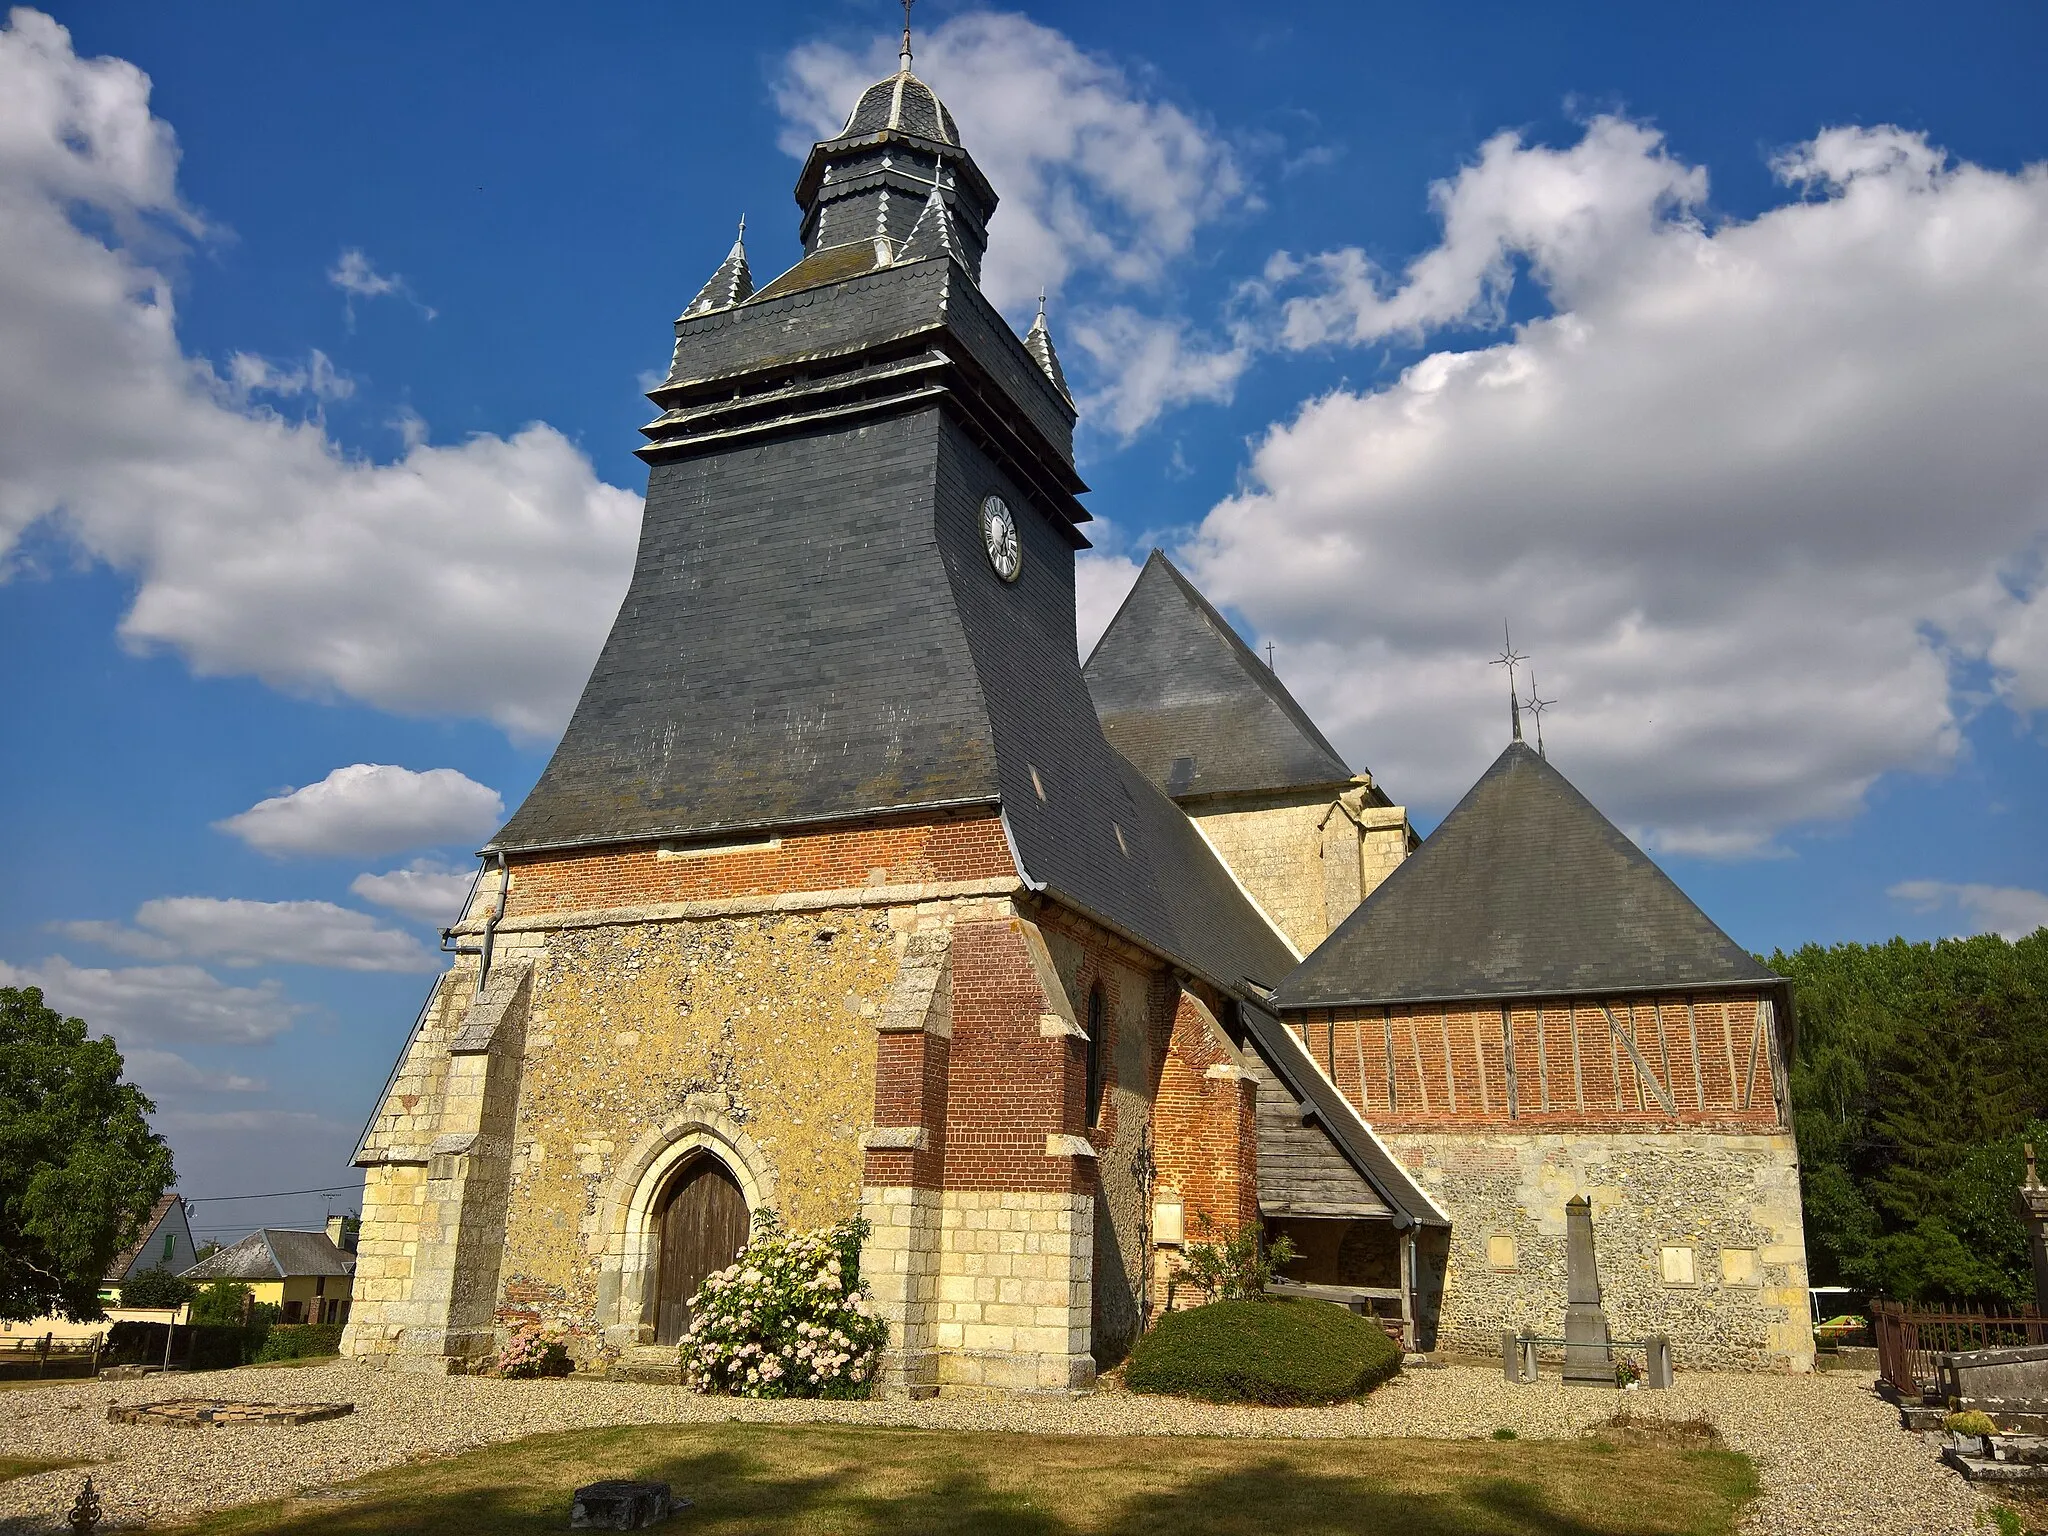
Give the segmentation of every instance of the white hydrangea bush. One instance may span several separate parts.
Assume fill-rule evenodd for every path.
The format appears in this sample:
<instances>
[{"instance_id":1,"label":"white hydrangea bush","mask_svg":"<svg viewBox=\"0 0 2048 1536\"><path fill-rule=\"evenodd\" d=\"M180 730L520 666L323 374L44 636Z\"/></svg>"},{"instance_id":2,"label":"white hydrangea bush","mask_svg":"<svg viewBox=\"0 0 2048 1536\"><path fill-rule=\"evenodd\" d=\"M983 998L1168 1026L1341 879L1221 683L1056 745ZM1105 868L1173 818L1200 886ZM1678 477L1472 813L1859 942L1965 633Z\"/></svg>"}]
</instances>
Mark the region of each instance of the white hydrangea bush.
<instances>
[{"instance_id":1,"label":"white hydrangea bush","mask_svg":"<svg viewBox=\"0 0 2048 1536\"><path fill-rule=\"evenodd\" d=\"M857 1398L867 1396L889 1332L859 1275L859 1252L869 1224L857 1218L815 1231L795 1233L785 1230L771 1209L757 1212L750 1242L731 1266L706 1278L694 1299L692 1321L681 1346L686 1384L700 1392L762 1398Z\"/></svg>"}]
</instances>

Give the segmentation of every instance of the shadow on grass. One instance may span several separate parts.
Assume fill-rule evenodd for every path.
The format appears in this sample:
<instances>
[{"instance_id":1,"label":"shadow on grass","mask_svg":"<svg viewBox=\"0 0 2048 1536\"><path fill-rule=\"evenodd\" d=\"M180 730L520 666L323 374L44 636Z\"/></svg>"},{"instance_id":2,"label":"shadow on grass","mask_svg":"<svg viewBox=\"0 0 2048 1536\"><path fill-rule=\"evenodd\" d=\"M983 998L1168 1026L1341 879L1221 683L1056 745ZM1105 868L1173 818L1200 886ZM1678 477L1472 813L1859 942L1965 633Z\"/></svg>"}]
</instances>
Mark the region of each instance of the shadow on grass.
<instances>
[{"instance_id":1,"label":"shadow on grass","mask_svg":"<svg viewBox=\"0 0 2048 1536\"><path fill-rule=\"evenodd\" d=\"M666 1481L694 1500L686 1529L723 1536L1347 1536L1399 1530L1405 1536L1718 1536L1732 1530L1749 1464L1724 1452L1661 1456L1622 1475L1612 1456L1575 1445L1532 1443L1522 1447L1382 1442L1370 1452L1336 1445L1275 1451L1228 1441L1096 1441L917 1431L741 1426L572 1432L406 1467L368 1478L359 1498L331 1494L232 1511L181 1529L187 1533L321 1533L321 1536L468 1536L565 1528L570 1490L604 1475ZM1687 1473L1652 1501L1644 1474ZM667 1441L723 1441L686 1454L661 1454ZM1329 1469L1343 1455L1376 1463L1361 1474ZM1685 1466L1702 1454L1715 1462Z\"/></svg>"}]
</instances>

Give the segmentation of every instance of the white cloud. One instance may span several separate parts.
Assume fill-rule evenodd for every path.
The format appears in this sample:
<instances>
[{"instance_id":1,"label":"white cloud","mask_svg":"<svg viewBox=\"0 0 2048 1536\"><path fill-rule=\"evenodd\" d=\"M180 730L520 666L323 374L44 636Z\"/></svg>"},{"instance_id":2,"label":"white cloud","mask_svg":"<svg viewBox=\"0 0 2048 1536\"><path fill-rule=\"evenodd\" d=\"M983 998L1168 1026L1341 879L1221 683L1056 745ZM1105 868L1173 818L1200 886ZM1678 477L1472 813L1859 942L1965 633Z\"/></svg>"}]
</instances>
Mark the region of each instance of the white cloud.
<instances>
[{"instance_id":1,"label":"white cloud","mask_svg":"<svg viewBox=\"0 0 2048 1536\"><path fill-rule=\"evenodd\" d=\"M174 1053L153 1048L140 1047L123 1051L124 1076L160 1102L167 1096L189 1093L241 1093L266 1091L268 1085L263 1080L247 1077L237 1073L209 1071Z\"/></svg>"},{"instance_id":2,"label":"white cloud","mask_svg":"<svg viewBox=\"0 0 2048 1536\"><path fill-rule=\"evenodd\" d=\"M344 695L387 710L483 716L524 737L543 738L563 725L627 583L639 517L639 497L598 481L585 455L545 424L438 448L421 437L389 464L351 457L314 421L289 422L249 398L276 370L231 364L226 377L180 348L170 284L157 257L170 233L203 236L206 226L178 195L174 136L148 109L148 78L125 61L78 59L63 28L35 11L17 10L0 36L0 556L32 521L54 516L84 551L134 576L138 592L120 630L132 648L172 647L200 674L251 674L279 688L316 696Z\"/></svg>"},{"instance_id":3,"label":"white cloud","mask_svg":"<svg viewBox=\"0 0 2048 1536\"><path fill-rule=\"evenodd\" d=\"M327 275L330 283L347 294L346 311L351 330L355 320L355 299L370 299L395 295L409 299L429 321L436 318L437 311L420 302L405 279L400 275L380 273L361 249L350 248L343 251Z\"/></svg>"},{"instance_id":4,"label":"white cloud","mask_svg":"<svg viewBox=\"0 0 2048 1536\"><path fill-rule=\"evenodd\" d=\"M441 962L410 934L382 926L374 917L324 901L267 901L189 896L152 899L138 907L134 921L138 931L124 941L132 946L159 939L181 955L219 960L233 968L284 962L362 972L422 972L440 969ZM112 932L100 941L123 948L124 938Z\"/></svg>"},{"instance_id":5,"label":"white cloud","mask_svg":"<svg viewBox=\"0 0 2048 1536\"><path fill-rule=\"evenodd\" d=\"M302 367L283 368L257 355L244 352L235 353L229 360L229 381L245 399L261 392L287 398L308 394L323 402L346 398L354 393L354 381L338 372L328 355L315 347Z\"/></svg>"},{"instance_id":6,"label":"white cloud","mask_svg":"<svg viewBox=\"0 0 2048 1536\"><path fill-rule=\"evenodd\" d=\"M335 769L319 782L261 801L250 809L214 824L263 852L281 855L341 855L368 858L420 847L480 841L496 828L505 811L498 793L447 767L419 772L392 765L356 764Z\"/></svg>"},{"instance_id":7,"label":"white cloud","mask_svg":"<svg viewBox=\"0 0 2048 1536\"><path fill-rule=\"evenodd\" d=\"M351 882L350 891L360 898L437 927L453 925L462 915L463 903L475 880L476 870L452 868L430 860L415 860L407 867L380 874L362 873Z\"/></svg>"},{"instance_id":8,"label":"white cloud","mask_svg":"<svg viewBox=\"0 0 2048 1536\"><path fill-rule=\"evenodd\" d=\"M1228 402L1252 355L1251 342L1242 335L1223 347L1209 347L1191 337L1187 322L1176 318L1145 316L1124 305L1080 314L1071 328L1074 339L1095 364L1094 373L1104 384L1079 402L1084 421L1106 426L1127 441L1167 410L1195 401Z\"/></svg>"},{"instance_id":9,"label":"white cloud","mask_svg":"<svg viewBox=\"0 0 2048 1536\"><path fill-rule=\"evenodd\" d=\"M54 922L48 925L50 929L76 941L91 944L137 959L160 961L177 959L183 952L180 946L164 938L136 930L118 922L97 919Z\"/></svg>"},{"instance_id":10,"label":"white cloud","mask_svg":"<svg viewBox=\"0 0 2048 1536\"><path fill-rule=\"evenodd\" d=\"M1078 653L1085 662L1134 583L1140 568L1138 563L1126 557L1095 552L1082 552L1076 557L1076 604Z\"/></svg>"},{"instance_id":11,"label":"white cloud","mask_svg":"<svg viewBox=\"0 0 2048 1536\"><path fill-rule=\"evenodd\" d=\"M1053 294L1081 266L1121 283L1149 284L1190 248L1198 228L1248 200L1247 182L1230 148L1208 127L1175 105L1150 98L1115 64L1082 52L1065 35L1014 14L973 10L917 35L915 67L956 116L963 142L1001 196L981 285L1005 310L1022 306L1044 285ZM879 34L862 55L824 42L808 42L789 53L774 87L787 125L781 143L800 158L814 141L838 134L862 89L896 71L896 44Z\"/></svg>"},{"instance_id":12,"label":"white cloud","mask_svg":"<svg viewBox=\"0 0 2048 1536\"><path fill-rule=\"evenodd\" d=\"M92 1033L111 1035L126 1049L131 1043L184 1042L239 1045L263 1043L288 1029L299 1008L287 1000L275 980L248 987L228 986L198 966L182 965L104 969L81 967L58 955L33 966L16 966L0 960L0 985L41 988L51 1008L82 1018Z\"/></svg>"},{"instance_id":13,"label":"white cloud","mask_svg":"<svg viewBox=\"0 0 2048 1536\"><path fill-rule=\"evenodd\" d=\"M2048 349L2048 171L1951 166L1919 136L1888 128L1829 130L1777 162L1798 197L1748 220L1702 223L1705 180L1638 125L1601 118L1566 152L1499 138L1435 196L1445 235L1391 290L1356 251L1274 266L1266 315L1274 345L1363 339L1494 318L1520 258L1554 309L1495 346L1429 355L1382 388L1333 390L1258 442L1243 491L1215 507L1184 554L1199 582L1294 660L1287 680L1354 758L1411 802L1442 808L1477 775L1507 734L1499 671L1487 667L1507 618L1558 705L1545 719L1551 754L1610 813L1663 849L1723 855L1767 851L1785 826L1854 813L1879 774L1946 766L1960 749L1958 669L1988 663L2000 693L2021 709L2048 705L2048 634L2040 559L2048 543L2048 435L2041 432L2039 366Z\"/></svg>"},{"instance_id":14,"label":"white cloud","mask_svg":"<svg viewBox=\"0 0 2048 1536\"><path fill-rule=\"evenodd\" d=\"M2021 887L2003 887L1977 883L1953 883L1919 879L1892 885L1886 894L1923 912L1955 908L1964 913L1976 932L1995 932L2015 941L2048 926L2048 893Z\"/></svg>"}]
</instances>

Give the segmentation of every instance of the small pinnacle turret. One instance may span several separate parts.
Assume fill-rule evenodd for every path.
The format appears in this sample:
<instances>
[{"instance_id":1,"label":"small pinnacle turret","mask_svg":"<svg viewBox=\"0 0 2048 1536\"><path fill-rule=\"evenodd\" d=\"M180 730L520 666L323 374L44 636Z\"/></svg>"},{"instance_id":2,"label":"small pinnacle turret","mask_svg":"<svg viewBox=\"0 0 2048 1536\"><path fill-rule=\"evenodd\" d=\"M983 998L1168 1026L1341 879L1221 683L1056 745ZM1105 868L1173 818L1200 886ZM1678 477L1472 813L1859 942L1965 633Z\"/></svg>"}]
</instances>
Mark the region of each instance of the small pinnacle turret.
<instances>
[{"instance_id":1,"label":"small pinnacle turret","mask_svg":"<svg viewBox=\"0 0 2048 1536\"><path fill-rule=\"evenodd\" d=\"M686 319L718 309L729 308L746 301L755 291L744 249L745 218L741 217L738 236L725 259L684 310L680 318Z\"/></svg>"},{"instance_id":2,"label":"small pinnacle turret","mask_svg":"<svg viewBox=\"0 0 2048 1536\"><path fill-rule=\"evenodd\" d=\"M1046 295L1041 287L1036 318L1024 341L1026 348L1061 394L1071 402L1072 397L1051 338L1046 317Z\"/></svg>"},{"instance_id":3,"label":"small pinnacle turret","mask_svg":"<svg viewBox=\"0 0 2048 1536\"><path fill-rule=\"evenodd\" d=\"M895 259L908 261L944 254L964 261L961 244L939 182L935 180L911 233Z\"/></svg>"}]
</instances>

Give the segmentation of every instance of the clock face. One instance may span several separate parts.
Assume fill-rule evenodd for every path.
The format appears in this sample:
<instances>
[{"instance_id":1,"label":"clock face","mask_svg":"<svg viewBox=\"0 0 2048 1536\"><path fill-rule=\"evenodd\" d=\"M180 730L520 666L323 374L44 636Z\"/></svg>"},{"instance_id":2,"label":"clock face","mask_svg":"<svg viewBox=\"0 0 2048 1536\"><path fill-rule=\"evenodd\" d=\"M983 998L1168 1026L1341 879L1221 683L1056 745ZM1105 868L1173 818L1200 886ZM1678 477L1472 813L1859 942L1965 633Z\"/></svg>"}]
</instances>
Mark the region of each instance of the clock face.
<instances>
[{"instance_id":1,"label":"clock face","mask_svg":"<svg viewBox=\"0 0 2048 1536\"><path fill-rule=\"evenodd\" d=\"M990 562L997 574L1006 582L1015 582L1021 570L1022 550L1013 514L1001 496L991 495L984 500L981 508L985 545Z\"/></svg>"}]
</instances>

